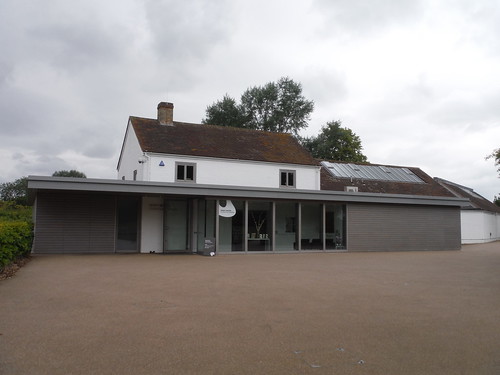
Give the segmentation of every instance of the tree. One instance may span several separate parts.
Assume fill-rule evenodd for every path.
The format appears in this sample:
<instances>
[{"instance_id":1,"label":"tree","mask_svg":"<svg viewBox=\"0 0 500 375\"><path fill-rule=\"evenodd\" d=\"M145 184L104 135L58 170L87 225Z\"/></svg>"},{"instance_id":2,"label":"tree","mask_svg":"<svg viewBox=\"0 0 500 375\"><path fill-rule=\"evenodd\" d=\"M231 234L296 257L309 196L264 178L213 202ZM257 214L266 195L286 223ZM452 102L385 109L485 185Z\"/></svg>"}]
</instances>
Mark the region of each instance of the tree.
<instances>
[{"instance_id":1,"label":"tree","mask_svg":"<svg viewBox=\"0 0 500 375\"><path fill-rule=\"evenodd\" d=\"M245 127L246 119L243 114L243 111L240 105L237 104L235 99L226 94L222 99L207 107L206 112L206 118L202 120L202 123L207 124L223 126L241 127Z\"/></svg>"},{"instance_id":2,"label":"tree","mask_svg":"<svg viewBox=\"0 0 500 375\"><path fill-rule=\"evenodd\" d=\"M304 147L316 158L339 161L356 162L367 162L367 158L362 152L361 139L350 129L345 127L341 127L341 121L331 121L322 127L320 134L318 136L299 139Z\"/></svg>"},{"instance_id":3,"label":"tree","mask_svg":"<svg viewBox=\"0 0 500 375\"><path fill-rule=\"evenodd\" d=\"M19 205L28 205L28 186L27 177L22 177L12 182L4 183L0 185L0 200L4 201L13 202Z\"/></svg>"},{"instance_id":4,"label":"tree","mask_svg":"<svg viewBox=\"0 0 500 375\"><path fill-rule=\"evenodd\" d=\"M493 159L494 159L495 163L495 166L497 166L497 172L499 172L499 178L500 176L500 148L493 150L493 152L485 158L486 160ZM500 206L500 193L499 196L494 196L494 198L493 203L494 203L498 206Z\"/></svg>"},{"instance_id":5,"label":"tree","mask_svg":"<svg viewBox=\"0 0 500 375\"><path fill-rule=\"evenodd\" d=\"M57 171L52 174L53 177L69 177L86 178L86 175L83 173L76 170L68 170L70 171L64 170L60 170L62 171Z\"/></svg>"},{"instance_id":6,"label":"tree","mask_svg":"<svg viewBox=\"0 0 500 375\"><path fill-rule=\"evenodd\" d=\"M485 158L486 160L493 159L494 159L495 163L495 167L496 165L498 167L497 171L500 175L500 148L493 150L493 152Z\"/></svg>"},{"instance_id":7,"label":"tree","mask_svg":"<svg viewBox=\"0 0 500 375\"><path fill-rule=\"evenodd\" d=\"M314 108L314 102L306 99L302 94L302 86L287 77L282 77L276 82L270 82L262 86L251 87L242 94L240 104L226 94L223 99L207 107L206 112L206 118L201 121L206 124L241 127L266 131L291 133L297 135L300 130L307 127L310 116Z\"/></svg>"}]
</instances>

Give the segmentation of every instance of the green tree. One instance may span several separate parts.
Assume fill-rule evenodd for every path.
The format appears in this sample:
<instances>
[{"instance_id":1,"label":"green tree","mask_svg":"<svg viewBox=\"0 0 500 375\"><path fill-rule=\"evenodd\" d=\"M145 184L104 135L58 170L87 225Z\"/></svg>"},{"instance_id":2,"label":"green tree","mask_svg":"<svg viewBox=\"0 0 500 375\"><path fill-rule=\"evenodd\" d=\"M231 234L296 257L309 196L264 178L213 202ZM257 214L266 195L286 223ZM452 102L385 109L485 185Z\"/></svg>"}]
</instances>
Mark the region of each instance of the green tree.
<instances>
[{"instance_id":1,"label":"green tree","mask_svg":"<svg viewBox=\"0 0 500 375\"><path fill-rule=\"evenodd\" d=\"M499 174L499 178L500 176L500 148L493 150L493 152L485 158L486 160L493 159L495 163L495 166L498 166L497 171ZM498 206L500 206L500 193L499 196L494 196L494 198L493 203L494 203Z\"/></svg>"},{"instance_id":2,"label":"green tree","mask_svg":"<svg viewBox=\"0 0 500 375\"><path fill-rule=\"evenodd\" d=\"M8 202L13 202L19 205L28 205L28 186L27 177L22 177L12 182L7 182L0 185L0 200Z\"/></svg>"},{"instance_id":3,"label":"green tree","mask_svg":"<svg viewBox=\"0 0 500 375\"><path fill-rule=\"evenodd\" d=\"M302 85L287 77L282 77L276 82L270 82L262 86L251 87L242 94L240 104L226 94L223 99L207 107L206 112L206 118L201 121L206 124L241 127L266 131L291 133L297 135L300 130L306 128L314 107L314 102L306 99L302 94Z\"/></svg>"},{"instance_id":4,"label":"green tree","mask_svg":"<svg viewBox=\"0 0 500 375\"><path fill-rule=\"evenodd\" d=\"M69 177L86 178L86 175L83 173L76 170L68 170L70 171L64 170L59 170L61 171L57 171L52 174L53 177Z\"/></svg>"},{"instance_id":5,"label":"green tree","mask_svg":"<svg viewBox=\"0 0 500 375\"><path fill-rule=\"evenodd\" d=\"M235 99L226 94L222 99L207 107L206 112L206 118L202 120L202 123L206 124L223 126L242 127L246 127L245 125L247 121L243 114L241 106L237 104Z\"/></svg>"},{"instance_id":6,"label":"green tree","mask_svg":"<svg viewBox=\"0 0 500 375\"><path fill-rule=\"evenodd\" d=\"M497 171L500 175L500 148L493 150L493 152L485 158L486 160L493 159L495 163L495 167L496 165L498 167Z\"/></svg>"},{"instance_id":7,"label":"green tree","mask_svg":"<svg viewBox=\"0 0 500 375\"><path fill-rule=\"evenodd\" d=\"M346 127L342 127L341 121L331 121L322 127L320 134L318 136L299 139L304 147L316 158L329 160L353 162L367 162L367 158L362 152L361 139L350 129Z\"/></svg>"}]
</instances>

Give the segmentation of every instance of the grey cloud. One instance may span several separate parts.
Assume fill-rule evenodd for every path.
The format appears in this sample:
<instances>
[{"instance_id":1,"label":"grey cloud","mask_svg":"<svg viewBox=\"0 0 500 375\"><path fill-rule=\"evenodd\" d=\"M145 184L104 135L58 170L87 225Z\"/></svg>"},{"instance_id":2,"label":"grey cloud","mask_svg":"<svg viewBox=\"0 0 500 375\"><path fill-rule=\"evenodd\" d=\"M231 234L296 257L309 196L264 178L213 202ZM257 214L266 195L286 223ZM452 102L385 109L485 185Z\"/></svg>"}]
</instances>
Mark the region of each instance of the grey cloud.
<instances>
[{"instance_id":1,"label":"grey cloud","mask_svg":"<svg viewBox=\"0 0 500 375\"><path fill-rule=\"evenodd\" d=\"M369 117L376 118L387 119L387 126L390 126L389 122L396 123L403 123L407 121L411 118L422 116L428 111L428 108L433 106L437 97L432 86L427 81L425 75L420 75L415 78L413 82L404 85L396 90L385 92L383 96L373 100L371 104L365 108L365 112Z\"/></svg>"},{"instance_id":2,"label":"grey cloud","mask_svg":"<svg viewBox=\"0 0 500 375\"><path fill-rule=\"evenodd\" d=\"M4 61L0 61L0 91L3 85L4 86L8 84L8 81L11 75L13 70L13 66L10 64L8 64Z\"/></svg>"},{"instance_id":3,"label":"grey cloud","mask_svg":"<svg viewBox=\"0 0 500 375\"><path fill-rule=\"evenodd\" d=\"M45 154L35 154L31 155L24 155L22 159L16 160L16 172L17 178L21 176L34 175L46 175L51 174L57 170L68 169L73 168L68 163L59 157Z\"/></svg>"},{"instance_id":4,"label":"grey cloud","mask_svg":"<svg viewBox=\"0 0 500 375\"><path fill-rule=\"evenodd\" d=\"M15 137L25 137L24 141L29 138L38 136L48 130L50 125L50 120L53 116L60 109L49 100L40 97L24 90L11 87L0 88L0 109L3 119L0 123L0 131L4 139L10 136Z\"/></svg>"},{"instance_id":5,"label":"grey cloud","mask_svg":"<svg viewBox=\"0 0 500 375\"><path fill-rule=\"evenodd\" d=\"M324 27L326 32L332 29L341 29L345 32L356 35L362 35L383 29L395 24L400 24L409 22L418 18L423 13L422 0L381 0L377 1L355 0L314 0L314 5L320 12L326 16L328 22Z\"/></svg>"},{"instance_id":6,"label":"grey cloud","mask_svg":"<svg viewBox=\"0 0 500 375\"><path fill-rule=\"evenodd\" d=\"M468 132L476 132L487 127L498 127L498 120L500 117L500 108L497 103L500 103L500 91L492 94L473 94L467 93L460 96L450 96L435 104L429 112L426 117L429 122L435 123L450 127L462 127Z\"/></svg>"},{"instance_id":7,"label":"grey cloud","mask_svg":"<svg viewBox=\"0 0 500 375\"><path fill-rule=\"evenodd\" d=\"M208 2L204 0L182 1L165 0L161 1L146 1L146 10L155 45L155 51L158 56L168 63L188 63L192 60L199 61L208 55L214 47L228 38L228 30L230 23L229 13L231 8L231 3L227 1Z\"/></svg>"},{"instance_id":8,"label":"grey cloud","mask_svg":"<svg viewBox=\"0 0 500 375\"><path fill-rule=\"evenodd\" d=\"M106 12L105 7L90 1L85 2L79 1L69 2L63 1L37 2L21 0L4 0L0 6L0 42L8 53L0 58L9 65L23 61L36 61L40 63L48 63L58 68L74 72L104 63L116 63L127 50L126 46L134 42L133 25L128 25L117 17Z\"/></svg>"},{"instance_id":9,"label":"grey cloud","mask_svg":"<svg viewBox=\"0 0 500 375\"><path fill-rule=\"evenodd\" d=\"M476 45L481 46L487 50L489 54L496 56L500 55L500 40L497 35L500 35L500 3L496 0L468 1L461 0L453 3L461 21L460 29L465 41L469 41Z\"/></svg>"},{"instance_id":10,"label":"grey cloud","mask_svg":"<svg viewBox=\"0 0 500 375\"><path fill-rule=\"evenodd\" d=\"M78 151L84 156L92 158L109 158L116 154L116 150L121 146L117 145L122 135L120 131L119 135L110 128L99 127L97 126L91 128L83 126L79 126L76 131L68 133L64 135L64 143L67 145L78 145ZM119 126L121 124L115 124L113 129ZM72 149L76 147L69 147Z\"/></svg>"},{"instance_id":11,"label":"grey cloud","mask_svg":"<svg viewBox=\"0 0 500 375\"><path fill-rule=\"evenodd\" d=\"M329 105L343 100L348 96L348 91L345 77L340 73L314 69L310 69L310 73L307 73L302 80L303 90L308 99L312 100L319 105L322 104Z\"/></svg>"},{"instance_id":12,"label":"grey cloud","mask_svg":"<svg viewBox=\"0 0 500 375\"><path fill-rule=\"evenodd\" d=\"M51 64L70 71L83 69L87 69L91 66L100 64L104 62L108 63L119 60L122 56L124 49L124 41L111 34L109 30L105 30L94 24L89 21L89 24L71 25L51 25L34 27L29 31L37 45L39 55L45 55Z\"/></svg>"}]
</instances>

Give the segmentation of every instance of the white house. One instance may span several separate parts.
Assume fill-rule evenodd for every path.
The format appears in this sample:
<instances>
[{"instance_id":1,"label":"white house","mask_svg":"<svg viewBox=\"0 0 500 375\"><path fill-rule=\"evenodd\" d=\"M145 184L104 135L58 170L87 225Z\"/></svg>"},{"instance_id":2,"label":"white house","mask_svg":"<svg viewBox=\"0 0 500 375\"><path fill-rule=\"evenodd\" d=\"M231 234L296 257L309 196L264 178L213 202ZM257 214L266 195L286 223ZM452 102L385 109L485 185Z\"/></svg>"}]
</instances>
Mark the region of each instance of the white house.
<instances>
[{"instance_id":1,"label":"white house","mask_svg":"<svg viewBox=\"0 0 500 375\"><path fill-rule=\"evenodd\" d=\"M289 134L266 132L218 126L173 122L173 104L163 102L158 105L158 119L149 119L130 117L117 167L118 178L125 180L175 182L188 182L202 184L264 188L293 188L311 190L320 190L320 165L299 144L296 139Z\"/></svg>"},{"instance_id":2,"label":"white house","mask_svg":"<svg viewBox=\"0 0 500 375\"><path fill-rule=\"evenodd\" d=\"M463 206L461 212L461 230L462 244L485 243L500 240L500 208L493 203L477 193L471 188L460 185L437 177L436 181L446 188L457 197L469 199L469 203Z\"/></svg>"}]
</instances>

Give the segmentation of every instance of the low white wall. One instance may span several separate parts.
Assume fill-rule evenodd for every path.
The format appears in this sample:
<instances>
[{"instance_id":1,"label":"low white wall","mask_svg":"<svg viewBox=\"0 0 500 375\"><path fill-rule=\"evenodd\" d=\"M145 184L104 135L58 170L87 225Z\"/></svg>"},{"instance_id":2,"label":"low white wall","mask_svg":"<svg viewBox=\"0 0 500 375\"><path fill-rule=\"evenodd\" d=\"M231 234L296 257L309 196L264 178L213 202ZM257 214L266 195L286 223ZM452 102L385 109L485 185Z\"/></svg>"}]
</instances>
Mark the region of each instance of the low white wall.
<instances>
[{"instance_id":1,"label":"low white wall","mask_svg":"<svg viewBox=\"0 0 500 375\"><path fill-rule=\"evenodd\" d=\"M500 240L500 215L493 213L483 211L461 210L461 221L462 243L463 244L485 243Z\"/></svg>"},{"instance_id":2,"label":"low white wall","mask_svg":"<svg viewBox=\"0 0 500 375\"><path fill-rule=\"evenodd\" d=\"M160 197L144 197L142 201L141 236L141 253L148 253L152 251L159 253L163 252L163 199Z\"/></svg>"}]
</instances>

